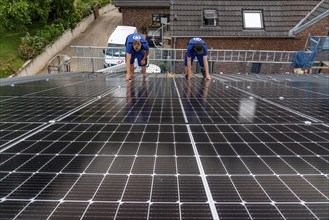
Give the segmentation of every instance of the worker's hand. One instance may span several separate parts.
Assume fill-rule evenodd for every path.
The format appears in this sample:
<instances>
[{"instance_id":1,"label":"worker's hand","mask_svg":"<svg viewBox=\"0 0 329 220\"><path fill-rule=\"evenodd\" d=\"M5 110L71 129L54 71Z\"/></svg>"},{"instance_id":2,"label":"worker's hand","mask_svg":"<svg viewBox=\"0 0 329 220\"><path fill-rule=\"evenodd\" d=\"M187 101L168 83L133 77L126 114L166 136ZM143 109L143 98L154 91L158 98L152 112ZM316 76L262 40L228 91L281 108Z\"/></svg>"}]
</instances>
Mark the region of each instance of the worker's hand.
<instances>
[{"instance_id":1,"label":"worker's hand","mask_svg":"<svg viewBox=\"0 0 329 220\"><path fill-rule=\"evenodd\" d=\"M192 74L186 74L185 76L186 80L190 80L192 78Z\"/></svg>"},{"instance_id":2,"label":"worker's hand","mask_svg":"<svg viewBox=\"0 0 329 220\"><path fill-rule=\"evenodd\" d=\"M130 74L127 73L126 76L126 81L132 80L130 78Z\"/></svg>"},{"instance_id":3,"label":"worker's hand","mask_svg":"<svg viewBox=\"0 0 329 220\"><path fill-rule=\"evenodd\" d=\"M145 59L142 59L141 61L141 65L145 65Z\"/></svg>"}]
</instances>

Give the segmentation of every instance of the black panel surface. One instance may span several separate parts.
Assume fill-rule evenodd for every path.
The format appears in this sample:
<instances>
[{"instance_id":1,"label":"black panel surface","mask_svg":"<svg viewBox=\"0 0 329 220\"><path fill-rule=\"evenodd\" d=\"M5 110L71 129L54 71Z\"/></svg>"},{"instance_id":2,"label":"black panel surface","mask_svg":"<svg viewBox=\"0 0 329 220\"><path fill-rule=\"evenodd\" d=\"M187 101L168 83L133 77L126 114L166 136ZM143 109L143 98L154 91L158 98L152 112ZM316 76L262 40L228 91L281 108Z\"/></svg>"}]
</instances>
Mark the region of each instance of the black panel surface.
<instances>
[{"instance_id":1,"label":"black panel surface","mask_svg":"<svg viewBox=\"0 0 329 220\"><path fill-rule=\"evenodd\" d=\"M73 74L6 84L0 87L0 219L240 219L327 219L329 215L329 163L328 86L325 76L314 77L274 75L270 77L266 76L214 74L212 80L204 82L198 74L188 82L182 76L170 77L160 74L151 74L144 78L137 74L133 82L125 82L123 74L109 76L100 74Z\"/></svg>"}]
</instances>

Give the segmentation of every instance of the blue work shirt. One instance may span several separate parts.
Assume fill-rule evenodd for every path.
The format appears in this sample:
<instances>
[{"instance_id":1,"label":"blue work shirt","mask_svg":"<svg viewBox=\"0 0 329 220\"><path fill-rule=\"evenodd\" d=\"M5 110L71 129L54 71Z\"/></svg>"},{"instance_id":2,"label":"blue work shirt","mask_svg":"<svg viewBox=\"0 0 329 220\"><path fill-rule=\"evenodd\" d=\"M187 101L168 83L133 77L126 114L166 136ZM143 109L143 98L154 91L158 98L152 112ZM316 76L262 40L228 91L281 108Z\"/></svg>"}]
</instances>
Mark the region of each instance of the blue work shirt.
<instances>
[{"instance_id":1,"label":"blue work shirt","mask_svg":"<svg viewBox=\"0 0 329 220\"><path fill-rule=\"evenodd\" d=\"M189 41L187 49L187 57L192 58L190 57L201 56L199 55L204 56L207 56L208 54L206 43L200 38L193 38ZM201 43L203 47L204 51L204 53L202 54L198 55L194 49L194 44L198 42Z\"/></svg>"},{"instance_id":2,"label":"blue work shirt","mask_svg":"<svg viewBox=\"0 0 329 220\"><path fill-rule=\"evenodd\" d=\"M127 36L126 43L126 52L130 54L134 54L132 53L135 52L133 48L133 41L135 40L139 40L141 43L142 44L140 52L141 51L147 51L149 50L149 46L147 42L143 37L141 34L135 33Z\"/></svg>"}]
</instances>

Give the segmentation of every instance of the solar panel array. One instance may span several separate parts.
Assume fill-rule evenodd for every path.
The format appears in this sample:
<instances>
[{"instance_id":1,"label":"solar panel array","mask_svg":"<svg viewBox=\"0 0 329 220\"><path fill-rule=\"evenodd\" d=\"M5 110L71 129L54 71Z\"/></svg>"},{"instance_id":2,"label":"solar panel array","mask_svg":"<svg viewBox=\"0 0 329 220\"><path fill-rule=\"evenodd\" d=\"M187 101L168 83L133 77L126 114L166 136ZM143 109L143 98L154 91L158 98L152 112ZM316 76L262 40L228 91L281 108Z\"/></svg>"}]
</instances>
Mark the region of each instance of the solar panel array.
<instances>
[{"instance_id":1,"label":"solar panel array","mask_svg":"<svg viewBox=\"0 0 329 220\"><path fill-rule=\"evenodd\" d=\"M126 82L123 74L109 75L79 73L51 75L27 80L3 80L0 90L0 219L245 219L328 219L329 215L329 85L327 76L265 75L213 75L213 80L205 81L198 75L188 81L181 75L172 76L150 74L145 78L138 75L132 82Z\"/></svg>"}]
</instances>

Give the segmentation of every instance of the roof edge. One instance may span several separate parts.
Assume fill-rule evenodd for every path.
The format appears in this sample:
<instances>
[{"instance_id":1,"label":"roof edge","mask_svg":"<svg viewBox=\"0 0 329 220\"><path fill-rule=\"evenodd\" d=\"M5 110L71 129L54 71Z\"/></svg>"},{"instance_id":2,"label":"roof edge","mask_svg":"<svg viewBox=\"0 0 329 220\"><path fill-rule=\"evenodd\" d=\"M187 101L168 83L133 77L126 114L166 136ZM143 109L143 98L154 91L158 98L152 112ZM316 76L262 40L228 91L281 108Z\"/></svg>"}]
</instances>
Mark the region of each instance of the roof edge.
<instances>
[{"instance_id":1,"label":"roof edge","mask_svg":"<svg viewBox=\"0 0 329 220\"><path fill-rule=\"evenodd\" d=\"M169 6L165 6L157 5L155 6L133 6L135 7L129 6L114 6L117 8L163 8L170 9L170 7Z\"/></svg>"},{"instance_id":2,"label":"roof edge","mask_svg":"<svg viewBox=\"0 0 329 220\"><path fill-rule=\"evenodd\" d=\"M326 17L329 16L329 10L327 10L327 11L314 18L314 19L308 22L303 25L298 27L299 26L295 26L294 28L289 31L289 36L293 36L308 28L309 27L314 24Z\"/></svg>"},{"instance_id":3,"label":"roof edge","mask_svg":"<svg viewBox=\"0 0 329 220\"><path fill-rule=\"evenodd\" d=\"M13 84L18 84L25 83L33 81L47 80L48 79L60 77L65 76L72 76L73 73L75 77L76 76L82 75L85 73L81 72L61 72L61 73L42 75L21 76L17 76L8 78L1 78L0 81L0 87L3 86L7 86Z\"/></svg>"},{"instance_id":4,"label":"roof edge","mask_svg":"<svg viewBox=\"0 0 329 220\"><path fill-rule=\"evenodd\" d=\"M306 16L301 20L300 21L298 24L289 31L289 36L293 36L295 33L294 34L295 30L296 30L303 26L304 26L309 23L311 22L306 23L306 24L301 26L302 23L317 9L325 0L321 0ZM315 20L314 18L313 20Z\"/></svg>"}]
</instances>

